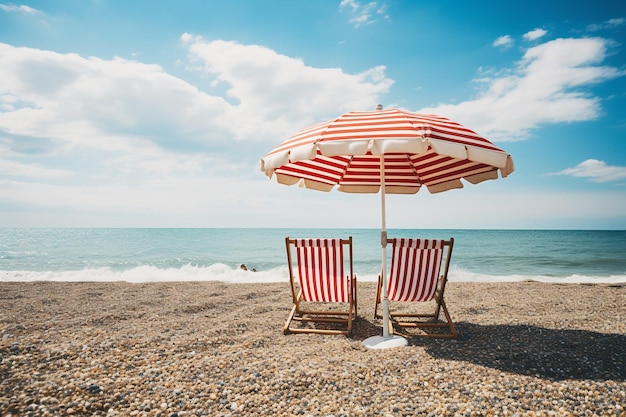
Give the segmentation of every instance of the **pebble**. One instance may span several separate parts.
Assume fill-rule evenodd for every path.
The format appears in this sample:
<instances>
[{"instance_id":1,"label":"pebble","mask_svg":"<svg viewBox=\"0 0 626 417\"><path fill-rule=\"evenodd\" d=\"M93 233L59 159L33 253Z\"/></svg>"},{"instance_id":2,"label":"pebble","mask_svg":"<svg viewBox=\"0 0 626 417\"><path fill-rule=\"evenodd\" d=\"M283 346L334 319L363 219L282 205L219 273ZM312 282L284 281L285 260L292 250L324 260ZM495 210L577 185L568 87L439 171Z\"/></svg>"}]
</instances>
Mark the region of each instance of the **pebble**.
<instances>
[{"instance_id":1,"label":"pebble","mask_svg":"<svg viewBox=\"0 0 626 417\"><path fill-rule=\"evenodd\" d=\"M4 306L0 313L0 417L66 415L184 417L193 416L443 416L572 416L585 415L626 417L626 359L615 352L624 352L626 324L613 323L614 333L598 333L574 320L580 312L576 291L551 292L539 286L510 285L511 293L494 297L494 303L559 302L564 310L572 309L572 316L562 313L559 322L567 322L571 329L549 329L544 321L509 326L502 311L485 309L480 315L470 311L471 300L447 303L465 332L458 340L412 340L408 347L383 351L369 351L359 342L376 328L368 316L355 325L355 336L282 335L282 325L288 311L288 290L277 284L256 286L255 304L263 313L252 315L246 297L252 287L211 283L195 283L128 285L121 283L64 285L48 283L39 292L26 285L0 286ZM611 288L619 294L602 293L607 304L625 295L623 290ZM591 317L598 325L613 318L600 312ZM527 302L520 294L539 288L544 289ZM367 295L358 308L369 311ZM52 298L59 300L55 305L43 302ZM623 305L614 314L625 314ZM88 295L95 292L102 295L96 299ZM220 314L207 314L217 308Z\"/></svg>"}]
</instances>

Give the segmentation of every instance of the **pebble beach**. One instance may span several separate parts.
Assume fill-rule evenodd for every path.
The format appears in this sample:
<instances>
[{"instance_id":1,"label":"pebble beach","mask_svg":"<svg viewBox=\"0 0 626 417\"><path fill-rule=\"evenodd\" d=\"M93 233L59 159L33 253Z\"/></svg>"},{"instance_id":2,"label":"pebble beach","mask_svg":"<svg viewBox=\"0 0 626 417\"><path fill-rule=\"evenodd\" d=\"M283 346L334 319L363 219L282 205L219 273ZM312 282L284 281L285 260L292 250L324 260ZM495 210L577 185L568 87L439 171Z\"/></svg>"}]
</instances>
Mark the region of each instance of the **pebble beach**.
<instances>
[{"instance_id":1,"label":"pebble beach","mask_svg":"<svg viewBox=\"0 0 626 417\"><path fill-rule=\"evenodd\" d=\"M448 283L445 299L460 336L456 340L410 337L408 347L371 351L361 343L366 337L381 334L381 321L373 319L375 283L358 282L358 316L351 336L304 334L283 335L282 329L292 304L288 283L228 284L214 281L134 284L123 282L10 282L0 283L0 416L374 416L626 416L626 286L535 283Z\"/></svg>"}]
</instances>

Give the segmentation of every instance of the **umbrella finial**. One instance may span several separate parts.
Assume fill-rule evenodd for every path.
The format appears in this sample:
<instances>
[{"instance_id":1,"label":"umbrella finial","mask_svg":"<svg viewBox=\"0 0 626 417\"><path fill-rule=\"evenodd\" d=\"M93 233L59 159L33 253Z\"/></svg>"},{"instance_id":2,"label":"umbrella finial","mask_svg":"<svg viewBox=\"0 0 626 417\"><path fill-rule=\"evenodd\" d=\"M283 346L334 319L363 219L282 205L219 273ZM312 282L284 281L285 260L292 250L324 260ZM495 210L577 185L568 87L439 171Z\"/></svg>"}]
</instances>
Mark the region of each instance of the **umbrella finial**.
<instances>
[{"instance_id":1,"label":"umbrella finial","mask_svg":"<svg viewBox=\"0 0 626 417\"><path fill-rule=\"evenodd\" d=\"M381 104L379 104L376 106L376 110L383 110L383 105Z\"/></svg>"}]
</instances>

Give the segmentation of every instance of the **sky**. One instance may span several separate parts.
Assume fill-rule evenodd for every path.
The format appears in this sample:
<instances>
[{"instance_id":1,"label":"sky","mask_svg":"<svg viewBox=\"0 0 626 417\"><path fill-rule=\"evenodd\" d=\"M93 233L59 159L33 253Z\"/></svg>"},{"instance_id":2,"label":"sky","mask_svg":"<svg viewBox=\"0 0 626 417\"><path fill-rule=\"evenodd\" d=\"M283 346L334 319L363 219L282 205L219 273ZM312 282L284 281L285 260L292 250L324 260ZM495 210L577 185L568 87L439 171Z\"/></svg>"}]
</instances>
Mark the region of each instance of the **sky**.
<instances>
[{"instance_id":1,"label":"sky","mask_svg":"<svg viewBox=\"0 0 626 417\"><path fill-rule=\"evenodd\" d=\"M386 196L386 224L387 228L626 229L626 3L622 0L460 1L362 0L184 0L172 1L80 0L28 0L13 3L0 0L0 227L229 227L378 228L382 224L380 195L317 191L280 185L260 172L260 157L304 127L353 111L375 110L376 105L445 116L481 134L512 155L516 170L508 177L442 193Z\"/></svg>"}]
</instances>

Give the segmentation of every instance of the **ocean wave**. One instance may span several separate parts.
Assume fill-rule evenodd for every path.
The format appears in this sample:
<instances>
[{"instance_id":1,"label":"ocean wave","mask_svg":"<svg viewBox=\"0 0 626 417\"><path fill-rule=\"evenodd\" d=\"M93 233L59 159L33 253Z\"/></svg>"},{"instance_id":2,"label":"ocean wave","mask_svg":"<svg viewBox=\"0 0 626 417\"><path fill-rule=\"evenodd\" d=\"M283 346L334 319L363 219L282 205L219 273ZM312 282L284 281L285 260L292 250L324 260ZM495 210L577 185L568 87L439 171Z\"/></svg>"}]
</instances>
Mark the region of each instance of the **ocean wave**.
<instances>
[{"instance_id":1,"label":"ocean wave","mask_svg":"<svg viewBox=\"0 0 626 417\"><path fill-rule=\"evenodd\" d=\"M239 268L232 268L225 264L218 263L207 267L202 267L190 265L186 265L179 268L160 268L153 266L140 266L125 270L114 270L107 267L62 271L0 271L0 281L7 282L59 281L64 282L109 282L122 281L134 283L161 282L208 281L219 281L236 283L257 282L275 282L286 281L288 276L287 268L277 268L272 270L259 272L245 271Z\"/></svg>"},{"instance_id":2,"label":"ocean wave","mask_svg":"<svg viewBox=\"0 0 626 417\"><path fill-rule=\"evenodd\" d=\"M124 270L116 270L106 267L59 271L0 271L0 282L27 282L46 281L69 282L110 282L121 281L135 283L162 282L209 281L219 281L229 283L255 283L288 282L288 269L286 265L263 271L247 271L221 263L217 263L206 267L195 266L190 264L177 268L160 268L153 266L140 266ZM459 268L451 268L449 275L450 282L520 282L531 281L551 283L594 284L626 285L626 275L598 276L574 275L562 277L548 276L508 275L489 275L466 271ZM371 282L377 280L377 274L361 274L357 271L358 280L362 282Z\"/></svg>"},{"instance_id":3,"label":"ocean wave","mask_svg":"<svg viewBox=\"0 0 626 417\"><path fill-rule=\"evenodd\" d=\"M574 274L569 276L525 275L489 275L457 270L449 272L449 282L511 282L538 282L547 283L570 284L596 284L619 285L626 285L626 275L596 276L591 276Z\"/></svg>"}]
</instances>

